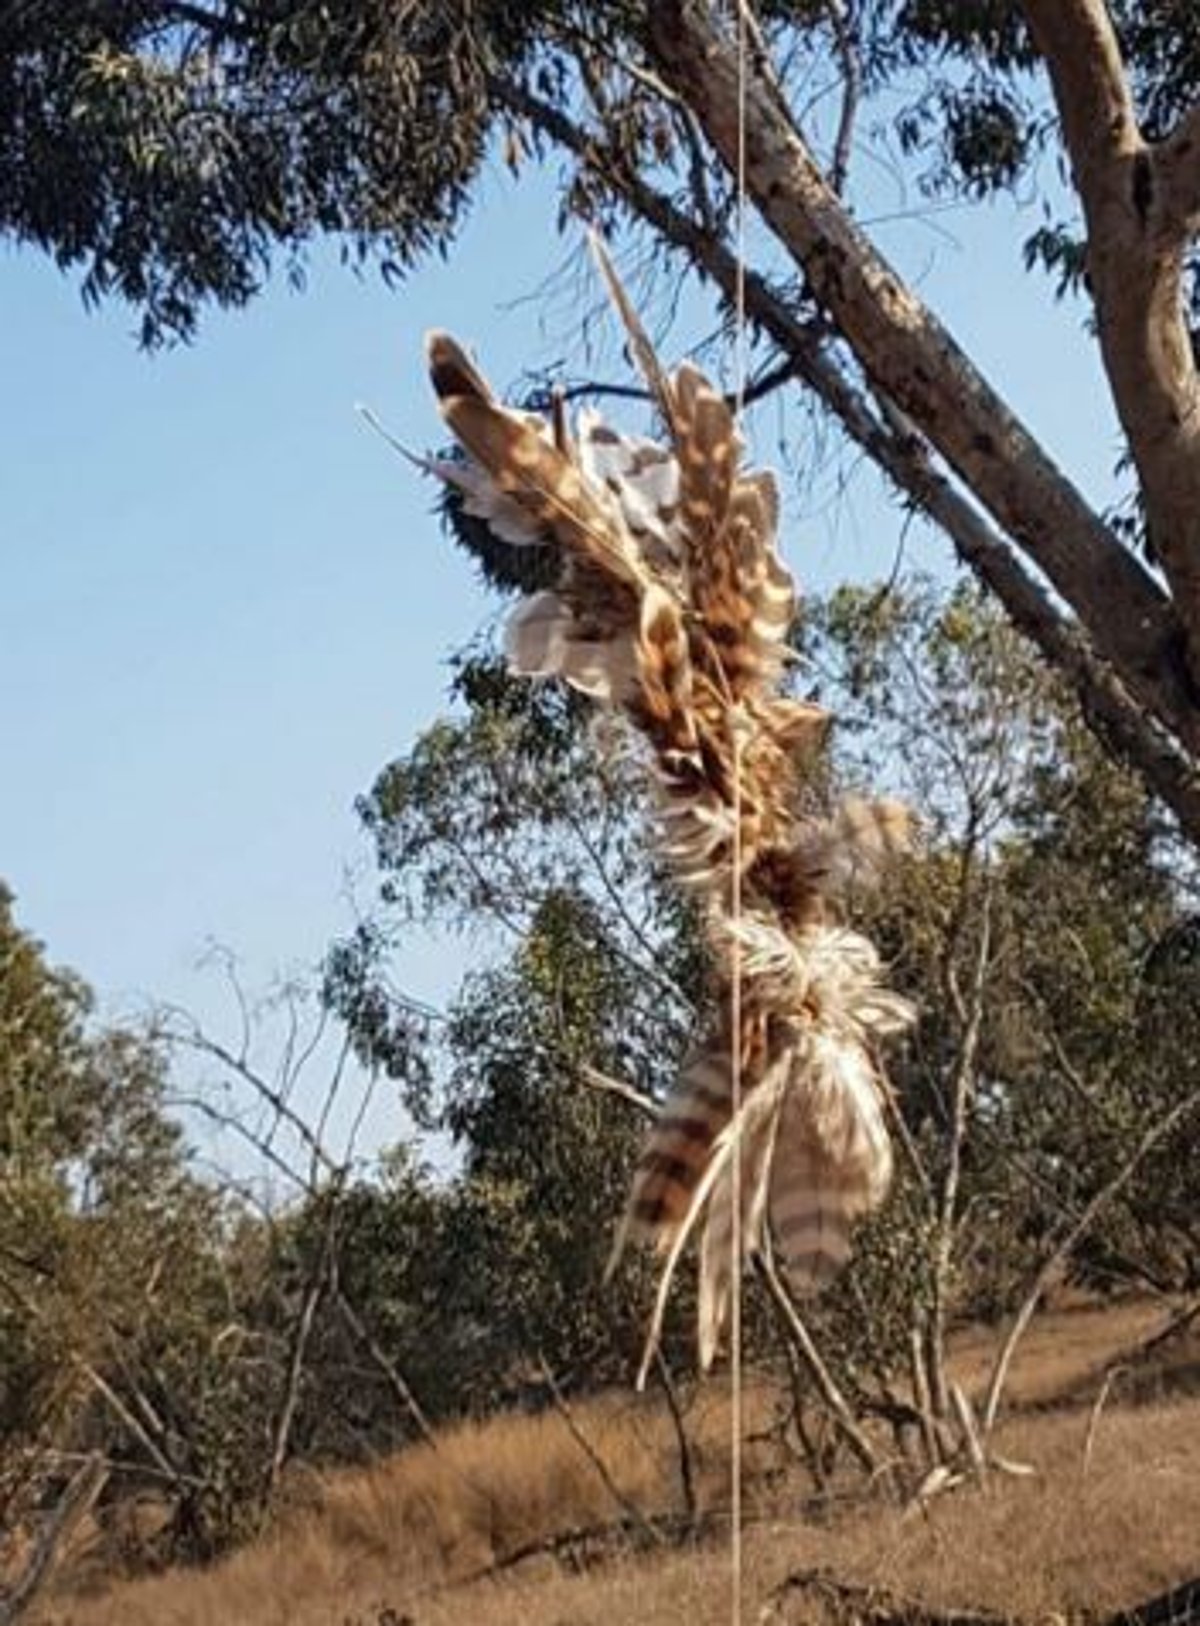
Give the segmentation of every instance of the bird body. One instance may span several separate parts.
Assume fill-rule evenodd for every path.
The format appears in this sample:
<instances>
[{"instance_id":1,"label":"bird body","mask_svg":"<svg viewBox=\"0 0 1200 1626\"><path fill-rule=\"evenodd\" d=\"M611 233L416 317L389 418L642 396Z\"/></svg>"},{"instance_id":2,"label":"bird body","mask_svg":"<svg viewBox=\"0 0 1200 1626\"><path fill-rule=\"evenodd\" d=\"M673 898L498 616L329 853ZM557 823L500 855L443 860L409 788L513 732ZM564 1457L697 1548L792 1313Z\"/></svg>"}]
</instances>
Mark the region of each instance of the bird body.
<instances>
[{"instance_id":1,"label":"bird body","mask_svg":"<svg viewBox=\"0 0 1200 1626\"><path fill-rule=\"evenodd\" d=\"M912 1020L909 1005L884 987L878 956L867 939L840 923L840 897L851 878L875 874L908 839L907 816L896 803L852 798L819 819L808 810L803 787L831 722L821 707L779 692L796 604L792 578L775 551L779 501L771 474L748 469L730 404L694 366L665 374L602 249L599 262L666 429L667 446L620 434L592 412L582 414L573 439L557 413L550 420L502 407L456 341L439 332L429 339L430 370L441 413L466 459L429 465L462 491L469 512L514 546L553 541L562 563L554 586L524 598L507 627L507 657L520 674L559 677L599 702L617 708L648 744L659 850L679 884L700 905L723 1016L685 1059L675 1088L642 1151L618 1242L646 1238L666 1257L651 1346L676 1262L693 1233L700 1232L700 1354L706 1366L718 1347L735 1269L730 1246L735 1223L748 1250L769 1233L792 1290L803 1295L823 1288L849 1256L852 1223L883 1200L892 1166L881 1044Z\"/></svg>"}]
</instances>

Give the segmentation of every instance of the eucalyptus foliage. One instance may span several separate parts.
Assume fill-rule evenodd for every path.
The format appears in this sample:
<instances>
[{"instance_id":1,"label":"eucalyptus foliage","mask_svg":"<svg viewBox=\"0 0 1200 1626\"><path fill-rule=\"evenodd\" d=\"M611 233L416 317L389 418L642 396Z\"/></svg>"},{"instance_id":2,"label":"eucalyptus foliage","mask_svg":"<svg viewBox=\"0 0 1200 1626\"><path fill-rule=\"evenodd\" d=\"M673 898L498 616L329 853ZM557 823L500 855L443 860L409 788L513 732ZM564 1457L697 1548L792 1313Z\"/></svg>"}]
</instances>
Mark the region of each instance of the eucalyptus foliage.
<instances>
[{"instance_id":1,"label":"eucalyptus foliage","mask_svg":"<svg viewBox=\"0 0 1200 1626\"><path fill-rule=\"evenodd\" d=\"M590 84L611 112L611 132L626 162L684 185L696 157L684 122L643 75L645 7L618 0L586 5L550 0L515 7L495 0L330 6L312 0L14 0L0 12L0 232L47 252L61 268L78 271L89 303L115 296L138 309L144 344L193 335L205 304L240 306L254 295L275 263L300 282L308 246L332 237L351 264L371 260L392 280L432 253L445 254L472 201L488 151L503 151L514 166L551 151L522 131L515 106L523 93L570 114ZM871 0L854 7L849 26L865 94L875 100L925 190L977 197L1040 184L1042 160L1056 151L1056 137L1033 78L1034 53L1018 7L1003 0ZM1200 30L1192 6L1113 6L1147 132L1167 128L1190 101L1200 55ZM838 7L774 2L761 8L764 25L781 43L797 86L820 75L840 47L830 22ZM1031 238L1031 250L1070 280L1078 271L1074 226L1054 216ZM564 214L607 212L612 205L581 165L564 186ZM715 175L709 175L717 214L729 208Z\"/></svg>"}]
</instances>

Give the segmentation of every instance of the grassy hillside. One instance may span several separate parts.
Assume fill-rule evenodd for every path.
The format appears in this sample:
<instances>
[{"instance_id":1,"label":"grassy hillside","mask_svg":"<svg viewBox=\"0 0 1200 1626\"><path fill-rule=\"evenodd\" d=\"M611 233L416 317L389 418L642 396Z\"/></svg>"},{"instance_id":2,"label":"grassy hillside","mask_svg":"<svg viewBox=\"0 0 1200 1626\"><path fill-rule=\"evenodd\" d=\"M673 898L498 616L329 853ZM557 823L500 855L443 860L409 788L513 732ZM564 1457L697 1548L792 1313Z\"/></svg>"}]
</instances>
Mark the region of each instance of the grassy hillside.
<instances>
[{"instance_id":1,"label":"grassy hillside","mask_svg":"<svg viewBox=\"0 0 1200 1626\"><path fill-rule=\"evenodd\" d=\"M719 1378L691 1397L686 1422L693 1449L695 1522L688 1535L676 1435L660 1402L615 1392L565 1415L511 1416L456 1429L365 1471L295 1475L288 1504L271 1534L210 1571L171 1571L151 1579L113 1584L99 1571L100 1529L85 1537L37 1618L41 1626L619 1626L705 1626L729 1619L727 1390ZM814 1502L770 1427L777 1397L761 1382L751 1385L746 1412L745 1619L785 1623L829 1620L829 1589L797 1580L799 1572L822 1571L854 1586L879 1587L941 1609L972 1607L1023 1620L1096 1618L1200 1573L1200 1339L1193 1328L1137 1354L1164 1319L1161 1307L1129 1303L1103 1309L1079 1307L1043 1315L1026 1341L1013 1382L1014 1406L999 1443L1005 1454L1036 1466L1034 1478L993 1477L982 1490L959 1489L922 1512L899 1507L846 1471L834 1476L825 1499ZM974 1330L958 1341L957 1372L968 1385L978 1378L993 1338ZM1106 1374L1116 1368L1102 1411L1095 1407Z\"/></svg>"}]
</instances>

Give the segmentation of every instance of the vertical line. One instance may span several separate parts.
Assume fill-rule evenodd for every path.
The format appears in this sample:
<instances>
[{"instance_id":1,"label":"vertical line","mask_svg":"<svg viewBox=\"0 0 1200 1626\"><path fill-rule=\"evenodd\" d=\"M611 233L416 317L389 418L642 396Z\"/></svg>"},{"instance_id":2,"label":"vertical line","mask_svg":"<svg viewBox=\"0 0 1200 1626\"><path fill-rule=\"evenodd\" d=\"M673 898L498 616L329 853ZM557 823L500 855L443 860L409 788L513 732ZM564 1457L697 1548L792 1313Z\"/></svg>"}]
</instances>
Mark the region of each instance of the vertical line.
<instances>
[{"instance_id":1,"label":"vertical line","mask_svg":"<svg viewBox=\"0 0 1200 1626\"><path fill-rule=\"evenodd\" d=\"M731 1295L730 1316L731 1418L731 1626L741 1626L743 1579L742 1496L743 1381L742 1271L743 1257L742 1212L743 1169L741 1139L742 1078L742 974L740 937L735 929L730 970L731 1096L734 1130L732 1153ZM735 291L734 336L735 420L739 431L745 403L747 366L746 349L745 266L747 0L734 0L737 13L737 103ZM742 902L742 734L736 706L729 715L732 740L734 818L730 909L734 928L740 923Z\"/></svg>"},{"instance_id":2,"label":"vertical line","mask_svg":"<svg viewBox=\"0 0 1200 1626\"><path fill-rule=\"evenodd\" d=\"M743 1552L742 1547L742 1269L743 1247L742 1224L742 1052L741 943L736 930L732 937L730 998L731 1060L731 1104L733 1119L731 1198L730 1382L731 1478L731 1619L734 1626L741 1626ZM732 844L731 917L735 928L740 920L742 848L741 831L741 733L737 716L730 715L733 767L734 828Z\"/></svg>"}]
</instances>

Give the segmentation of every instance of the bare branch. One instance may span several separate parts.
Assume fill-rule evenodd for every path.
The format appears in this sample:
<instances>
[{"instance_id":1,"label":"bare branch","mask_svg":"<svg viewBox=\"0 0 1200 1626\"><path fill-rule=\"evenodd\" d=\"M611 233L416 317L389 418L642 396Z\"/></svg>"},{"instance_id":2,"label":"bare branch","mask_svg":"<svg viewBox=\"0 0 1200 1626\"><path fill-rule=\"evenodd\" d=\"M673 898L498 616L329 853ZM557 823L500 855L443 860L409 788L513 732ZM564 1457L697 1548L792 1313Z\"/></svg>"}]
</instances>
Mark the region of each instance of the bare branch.
<instances>
[{"instance_id":1,"label":"bare branch","mask_svg":"<svg viewBox=\"0 0 1200 1626\"><path fill-rule=\"evenodd\" d=\"M1116 1378L1127 1370L1121 1363L1107 1366L1095 1400L1090 1410L1081 1463L1081 1477L1086 1478L1089 1471L1100 1416L1112 1385Z\"/></svg>"},{"instance_id":2,"label":"bare branch","mask_svg":"<svg viewBox=\"0 0 1200 1626\"><path fill-rule=\"evenodd\" d=\"M756 1267L794 1347L804 1364L832 1418L866 1472L873 1477L882 1466L872 1445L857 1423L850 1405L836 1383L781 1280L773 1262L765 1251L754 1256Z\"/></svg>"},{"instance_id":3,"label":"bare branch","mask_svg":"<svg viewBox=\"0 0 1200 1626\"><path fill-rule=\"evenodd\" d=\"M310 1274L293 1327L284 1385L272 1437L272 1448L264 1485L264 1497L268 1500L275 1494L288 1454L292 1429L304 1375L306 1356L318 1306L333 1278L335 1268L336 1230L339 1215L338 1190L328 1193L328 1212L318 1255Z\"/></svg>"},{"instance_id":4,"label":"bare branch","mask_svg":"<svg viewBox=\"0 0 1200 1626\"><path fill-rule=\"evenodd\" d=\"M403 1411L410 1417L424 1441L435 1451L439 1450L437 1436L410 1386L395 1363L386 1353L349 1302L341 1288L335 1283L333 1291L337 1307L351 1332L377 1367L387 1382Z\"/></svg>"},{"instance_id":5,"label":"bare branch","mask_svg":"<svg viewBox=\"0 0 1200 1626\"><path fill-rule=\"evenodd\" d=\"M544 1356L538 1356L540 1370L555 1409L562 1418L572 1438L592 1465L615 1503L629 1518L637 1529L655 1546L662 1545L662 1538L636 1503L618 1485L604 1461L576 1420L564 1397Z\"/></svg>"},{"instance_id":6,"label":"bare branch","mask_svg":"<svg viewBox=\"0 0 1200 1626\"><path fill-rule=\"evenodd\" d=\"M933 1417L931 1396L925 1354L925 1337L923 1328L918 1324L910 1328L910 1370L914 1404L919 1417L928 1466L932 1470L943 1463L945 1456L938 1428Z\"/></svg>"},{"instance_id":7,"label":"bare branch","mask_svg":"<svg viewBox=\"0 0 1200 1626\"><path fill-rule=\"evenodd\" d=\"M35 1541L21 1572L12 1584L0 1589L0 1626L11 1626L28 1609L47 1580L59 1552L100 1495L109 1476L109 1467L98 1454L87 1459L68 1485Z\"/></svg>"},{"instance_id":8,"label":"bare branch","mask_svg":"<svg viewBox=\"0 0 1200 1626\"><path fill-rule=\"evenodd\" d=\"M1200 1105L1200 1088L1188 1094L1144 1133L1121 1168L1091 1199L1038 1269L1016 1314L997 1357L990 1380L982 1423L985 1440L994 1426L1008 1372L1015 1350L1031 1319L1044 1290L1099 1215L1130 1181L1145 1158Z\"/></svg>"},{"instance_id":9,"label":"bare branch","mask_svg":"<svg viewBox=\"0 0 1200 1626\"><path fill-rule=\"evenodd\" d=\"M162 1474L173 1482L181 1484L183 1477L178 1468L152 1438L147 1430L101 1373L89 1361L72 1352L72 1361L85 1376L115 1416L140 1443Z\"/></svg>"},{"instance_id":10,"label":"bare branch","mask_svg":"<svg viewBox=\"0 0 1200 1626\"><path fill-rule=\"evenodd\" d=\"M715 231L718 225L717 215L708 185L703 141L694 114L674 97L673 110L675 122L687 149L688 157L688 177L692 204L706 230Z\"/></svg>"},{"instance_id":11,"label":"bare branch","mask_svg":"<svg viewBox=\"0 0 1200 1626\"><path fill-rule=\"evenodd\" d=\"M845 188L852 151L854 127L862 91L862 72L861 59L851 19L842 0L826 0L826 8L842 68L843 89L839 120L829 172L829 184L834 193L840 196Z\"/></svg>"},{"instance_id":12,"label":"bare branch","mask_svg":"<svg viewBox=\"0 0 1200 1626\"><path fill-rule=\"evenodd\" d=\"M655 1350L655 1366L663 1389L677 1444L681 1489L683 1494L685 1515L690 1529L695 1529L698 1517L698 1509L692 1448L688 1437L682 1409L670 1368L660 1348Z\"/></svg>"},{"instance_id":13,"label":"bare branch","mask_svg":"<svg viewBox=\"0 0 1200 1626\"><path fill-rule=\"evenodd\" d=\"M204 1117L221 1129L229 1130L257 1152L281 1174L303 1192L312 1189L309 1179L298 1172L257 1134L249 1128L230 1110L218 1107L204 1096L187 1092L171 1091L166 1095L164 1104L173 1109L196 1113Z\"/></svg>"},{"instance_id":14,"label":"bare branch","mask_svg":"<svg viewBox=\"0 0 1200 1626\"><path fill-rule=\"evenodd\" d=\"M740 396L729 392L723 398L732 409L739 404L745 408L762 400L797 377L797 366L788 357L778 364L765 370L749 383ZM590 400L606 398L651 402L652 397L646 387L586 380L556 389L554 393L564 404L580 399Z\"/></svg>"},{"instance_id":15,"label":"bare branch","mask_svg":"<svg viewBox=\"0 0 1200 1626\"><path fill-rule=\"evenodd\" d=\"M588 1064L578 1067L579 1077L587 1086L600 1092L613 1095L625 1101L652 1120L657 1120L660 1109L652 1097L639 1090L634 1086L613 1077Z\"/></svg>"},{"instance_id":16,"label":"bare branch","mask_svg":"<svg viewBox=\"0 0 1200 1626\"><path fill-rule=\"evenodd\" d=\"M330 1175L338 1174L339 1168L306 1121L290 1104L284 1091L264 1078L250 1062L245 1053L238 1054L204 1031L192 1016L177 1008L168 1007L163 1011L160 1036L164 1041L220 1063L229 1073L243 1081L272 1111L277 1119L285 1122L311 1156L313 1162ZM265 1146L229 1116L225 1121L235 1126L278 1164L280 1160L271 1153L269 1137ZM188 1098L188 1105L198 1106L195 1098ZM294 1171L286 1169L290 1176L299 1180ZM209 1107L210 1115L220 1116Z\"/></svg>"},{"instance_id":17,"label":"bare branch","mask_svg":"<svg viewBox=\"0 0 1200 1626\"><path fill-rule=\"evenodd\" d=\"M991 958L990 901L985 891L968 1000L960 999L962 1028L951 1070L947 1160L936 1216L933 1255L932 1305L928 1333L929 1375L935 1414L945 1417L949 1394L945 1367L948 1306L962 1163L975 1084L978 1054L985 1011L985 988Z\"/></svg>"},{"instance_id":18,"label":"bare branch","mask_svg":"<svg viewBox=\"0 0 1200 1626\"><path fill-rule=\"evenodd\" d=\"M973 1409L965 1392L957 1382L951 1382L950 1387L950 1396L962 1436L964 1447L974 1473L981 1484L986 1479L988 1463L985 1455Z\"/></svg>"}]
</instances>

